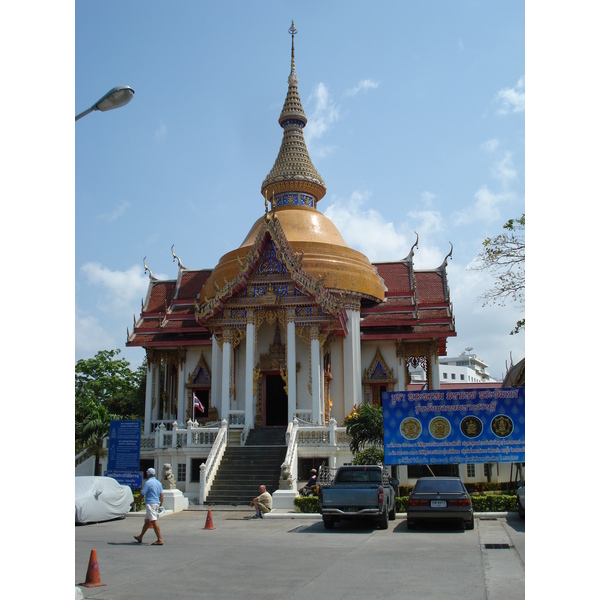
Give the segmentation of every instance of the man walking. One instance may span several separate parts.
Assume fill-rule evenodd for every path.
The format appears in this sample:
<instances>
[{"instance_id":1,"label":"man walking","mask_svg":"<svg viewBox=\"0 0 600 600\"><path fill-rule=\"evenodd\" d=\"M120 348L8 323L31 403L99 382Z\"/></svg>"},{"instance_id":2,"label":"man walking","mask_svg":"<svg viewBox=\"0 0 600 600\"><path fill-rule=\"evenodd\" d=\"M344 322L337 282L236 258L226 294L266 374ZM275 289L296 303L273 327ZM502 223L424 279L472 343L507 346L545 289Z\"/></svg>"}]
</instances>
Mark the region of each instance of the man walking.
<instances>
[{"instance_id":1,"label":"man walking","mask_svg":"<svg viewBox=\"0 0 600 600\"><path fill-rule=\"evenodd\" d=\"M137 498L142 494L145 498L146 514L144 524L141 532L139 536L134 536L134 539L141 544L144 535L152 523L157 539L152 545L163 545L160 528L158 524L158 514L163 503L163 488L161 482L155 478L155 469L149 468L146 473L149 478ZM137 503L135 497L131 505Z\"/></svg>"},{"instance_id":2,"label":"man walking","mask_svg":"<svg viewBox=\"0 0 600 600\"><path fill-rule=\"evenodd\" d=\"M252 519L263 518L263 513L267 513L271 511L272 507L272 498L270 494L266 491L266 487L262 484L259 489L260 495L252 500L253 501L249 504L256 509L256 512Z\"/></svg>"}]
</instances>

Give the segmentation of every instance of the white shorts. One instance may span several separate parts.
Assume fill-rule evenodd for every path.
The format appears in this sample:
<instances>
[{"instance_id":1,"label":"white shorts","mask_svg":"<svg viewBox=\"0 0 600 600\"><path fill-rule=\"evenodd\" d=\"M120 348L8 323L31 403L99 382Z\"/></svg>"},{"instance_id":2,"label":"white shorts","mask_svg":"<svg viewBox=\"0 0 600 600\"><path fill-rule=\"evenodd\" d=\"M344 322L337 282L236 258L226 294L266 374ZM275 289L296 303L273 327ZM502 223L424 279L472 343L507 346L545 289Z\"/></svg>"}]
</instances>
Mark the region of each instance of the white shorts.
<instances>
[{"instance_id":1,"label":"white shorts","mask_svg":"<svg viewBox=\"0 0 600 600\"><path fill-rule=\"evenodd\" d=\"M160 508L160 504L158 503L155 503L151 504L146 504L146 519L150 521L157 521L158 517L158 513Z\"/></svg>"}]
</instances>

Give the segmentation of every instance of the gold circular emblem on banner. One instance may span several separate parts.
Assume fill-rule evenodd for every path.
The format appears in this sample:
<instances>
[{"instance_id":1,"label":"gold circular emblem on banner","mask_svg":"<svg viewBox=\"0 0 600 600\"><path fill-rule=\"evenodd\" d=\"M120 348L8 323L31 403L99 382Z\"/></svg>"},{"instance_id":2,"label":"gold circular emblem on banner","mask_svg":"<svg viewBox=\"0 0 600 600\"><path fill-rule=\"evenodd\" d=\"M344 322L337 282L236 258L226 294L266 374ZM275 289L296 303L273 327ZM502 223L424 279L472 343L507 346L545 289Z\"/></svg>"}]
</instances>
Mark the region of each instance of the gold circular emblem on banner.
<instances>
[{"instance_id":1,"label":"gold circular emblem on banner","mask_svg":"<svg viewBox=\"0 0 600 600\"><path fill-rule=\"evenodd\" d=\"M437 439L444 439L450 434L451 428L449 421L443 417L436 417L430 421L429 428L430 434Z\"/></svg>"},{"instance_id":2,"label":"gold circular emblem on banner","mask_svg":"<svg viewBox=\"0 0 600 600\"><path fill-rule=\"evenodd\" d=\"M509 416L503 415L498 415L492 420L491 424L491 428L494 434L500 438L504 438L511 434L513 430L514 426L512 421Z\"/></svg>"},{"instance_id":3,"label":"gold circular emblem on banner","mask_svg":"<svg viewBox=\"0 0 600 600\"><path fill-rule=\"evenodd\" d=\"M404 438L411 440L415 439L419 437L422 431L422 427L420 422L416 419L412 417L408 417L401 422L400 431Z\"/></svg>"},{"instance_id":4,"label":"gold circular emblem on banner","mask_svg":"<svg viewBox=\"0 0 600 600\"><path fill-rule=\"evenodd\" d=\"M482 433L483 427L482 421L478 418L474 416L466 416L461 422L460 427L461 431L466 437L471 438L476 438Z\"/></svg>"}]
</instances>

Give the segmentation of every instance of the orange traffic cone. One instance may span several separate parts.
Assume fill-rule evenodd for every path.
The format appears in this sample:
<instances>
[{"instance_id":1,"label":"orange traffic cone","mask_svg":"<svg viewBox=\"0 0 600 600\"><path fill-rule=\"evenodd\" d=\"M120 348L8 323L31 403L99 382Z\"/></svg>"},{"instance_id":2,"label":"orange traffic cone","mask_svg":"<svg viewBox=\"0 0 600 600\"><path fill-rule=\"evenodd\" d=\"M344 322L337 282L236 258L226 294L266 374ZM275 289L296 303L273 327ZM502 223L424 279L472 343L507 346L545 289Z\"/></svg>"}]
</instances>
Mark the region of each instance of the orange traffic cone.
<instances>
[{"instance_id":1,"label":"orange traffic cone","mask_svg":"<svg viewBox=\"0 0 600 600\"><path fill-rule=\"evenodd\" d=\"M106 584L101 582L97 559L96 550L92 548L85 583L77 584L86 587L93 587L106 586Z\"/></svg>"},{"instance_id":2,"label":"orange traffic cone","mask_svg":"<svg viewBox=\"0 0 600 600\"><path fill-rule=\"evenodd\" d=\"M214 528L212 518L211 510L209 508L208 512L204 529L213 530Z\"/></svg>"}]
</instances>

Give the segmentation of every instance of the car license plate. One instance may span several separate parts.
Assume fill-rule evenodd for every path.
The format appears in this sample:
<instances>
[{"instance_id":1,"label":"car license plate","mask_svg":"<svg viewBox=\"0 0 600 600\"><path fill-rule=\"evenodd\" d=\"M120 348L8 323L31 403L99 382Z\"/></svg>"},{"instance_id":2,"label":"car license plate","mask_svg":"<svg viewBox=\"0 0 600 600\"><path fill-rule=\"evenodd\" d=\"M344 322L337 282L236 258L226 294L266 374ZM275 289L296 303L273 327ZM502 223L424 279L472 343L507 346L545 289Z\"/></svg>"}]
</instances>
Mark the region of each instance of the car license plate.
<instances>
[{"instance_id":1,"label":"car license plate","mask_svg":"<svg viewBox=\"0 0 600 600\"><path fill-rule=\"evenodd\" d=\"M430 506L433 507L440 508L445 507L447 506L447 502L444 500L431 500Z\"/></svg>"}]
</instances>

